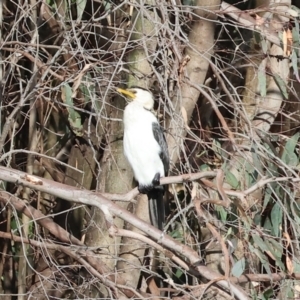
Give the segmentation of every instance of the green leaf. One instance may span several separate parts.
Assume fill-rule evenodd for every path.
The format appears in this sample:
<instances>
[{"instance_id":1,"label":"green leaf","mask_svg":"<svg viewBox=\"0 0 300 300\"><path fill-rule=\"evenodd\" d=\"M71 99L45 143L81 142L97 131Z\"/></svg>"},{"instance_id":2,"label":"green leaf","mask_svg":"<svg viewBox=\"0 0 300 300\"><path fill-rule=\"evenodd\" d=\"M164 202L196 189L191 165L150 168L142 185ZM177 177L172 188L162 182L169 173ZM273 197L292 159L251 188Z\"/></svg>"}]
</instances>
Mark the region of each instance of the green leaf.
<instances>
[{"instance_id":1,"label":"green leaf","mask_svg":"<svg viewBox=\"0 0 300 300\"><path fill-rule=\"evenodd\" d=\"M274 249L275 253L276 256L281 258L281 257L283 253L283 248L282 244L278 243L275 239L271 238L268 238L268 242L271 244Z\"/></svg>"},{"instance_id":2,"label":"green leaf","mask_svg":"<svg viewBox=\"0 0 300 300\"><path fill-rule=\"evenodd\" d=\"M282 271L285 271L285 268L282 262L281 261L283 250L281 246L274 240L271 243L271 238L264 240L258 235L256 234L252 234L252 236L254 243L257 246L255 247L259 247L262 252L270 252L273 256L275 260L277 266L281 268Z\"/></svg>"},{"instance_id":3,"label":"green leaf","mask_svg":"<svg viewBox=\"0 0 300 300\"><path fill-rule=\"evenodd\" d=\"M107 11L111 10L112 6L111 1L107 0L109 1L104 1L103 4L105 12L109 12Z\"/></svg>"},{"instance_id":4,"label":"green leaf","mask_svg":"<svg viewBox=\"0 0 300 300\"><path fill-rule=\"evenodd\" d=\"M83 95L85 100L85 104L86 104L93 101L96 97L95 96L95 85L90 74L88 73L84 75L82 80L79 86L79 88ZM98 101L95 101L96 107L97 105L97 110L100 108Z\"/></svg>"},{"instance_id":5,"label":"green leaf","mask_svg":"<svg viewBox=\"0 0 300 300\"><path fill-rule=\"evenodd\" d=\"M244 167L245 171L244 175L245 177L246 186L250 187L257 182L258 173L253 164L248 162L246 162Z\"/></svg>"},{"instance_id":6,"label":"green leaf","mask_svg":"<svg viewBox=\"0 0 300 300\"><path fill-rule=\"evenodd\" d=\"M299 162L299 158L298 157L295 153L295 149L297 145L300 135L300 133L299 132L294 135L286 142L283 153L281 158L287 165L292 166L297 166Z\"/></svg>"},{"instance_id":7,"label":"green leaf","mask_svg":"<svg viewBox=\"0 0 300 300\"><path fill-rule=\"evenodd\" d=\"M265 221L263 225L263 227L266 231L271 232L272 232L273 227L271 221L269 217L268 216L265 220Z\"/></svg>"},{"instance_id":8,"label":"green leaf","mask_svg":"<svg viewBox=\"0 0 300 300\"><path fill-rule=\"evenodd\" d=\"M11 231L14 232L12 233L16 235L20 234L18 232L19 224L19 222L17 222L14 216L11 220L11 225L10 223Z\"/></svg>"},{"instance_id":9,"label":"green leaf","mask_svg":"<svg viewBox=\"0 0 300 300\"><path fill-rule=\"evenodd\" d=\"M298 59L295 49L292 50L291 61L293 70L293 74L294 74L298 81L299 82L300 82L298 68ZM299 53L298 54L299 56Z\"/></svg>"},{"instance_id":10,"label":"green leaf","mask_svg":"<svg viewBox=\"0 0 300 300\"><path fill-rule=\"evenodd\" d=\"M199 169L201 171L210 171L211 170L210 166L206 164L202 164Z\"/></svg>"},{"instance_id":11,"label":"green leaf","mask_svg":"<svg viewBox=\"0 0 300 300\"><path fill-rule=\"evenodd\" d=\"M5 181L0 181L0 189L5 190L6 190L7 184L7 182Z\"/></svg>"},{"instance_id":12,"label":"green leaf","mask_svg":"<svg viewBox=\"0 0 300 300\"><path fill-rule=\"evenodd\" d=\"M297 48L296 49L298 48L300 44L299 37L299 32L297 32L297 28L295 27L294 26L292 30L293 44L293 48ZM298 31L299 29L299 24L297 23ZM297 55L296 56L297 58Z\"/></svg>"},{"instance_id":13,"label":"green leaf","mask_svg":"<svg viewBox=\"0 0 300 300\"><path fill-rule=\"evenodd\" d=\"M271 177L278 177L280 175L278 171L278 165L275 163L274 163L272 158L270 157L271 158L267 160L267 167L265 171L266 172L266 176ZM266 151L269 153L271 153L272 150L266 147ZM277 184L276 182L272 183L271 182L271 186ZM277 153L276 154L277 156Z\"/></svg>"},{"instance_id":14,"label":"green leaf","mask_svg":"<svg viewBox=\"0 0 300 300\"><path fill-rule=\"evenodd\" d=\"M173 224L175 227L175 229L170 233L171 237L177 240L178 241L183 241L184 239L182 224L178 222L174 222Z\"/></svg>"},{"instance_id":15,"label":"green leaf","mask_svg":"<svg viewBox=\"0 0 300 300\"><path fill-rule=\"evenodd\" d=\"M76 0L77 16L77 21L78 23L81 22L82 17L84 10L86 6L87 0Z\"/></svg>"},{"instance_id":16,"label":"green leaf","mask_svg":"<svg viewBox=\"0 0 300 300\"><path fill-rule=\"evenodd\" d=\"M271 276L272 273L270 268L269 265L268 260L262 251L253 247L250 243L249 246L249 248L250 252L255 253L259 259L261 263L269 275Z\"/></svg>"},{"instance_id":17,"label":"green leaf","mask_svg":"<svg viewBox=\"0 0 300 300\"><path fill-rule=\"evenodd\" d=\"M293 259L293 263L294 271L295 274L300 273L300 263Z\"/></svg>"},{"instance_id":18,"label":"green leaf","mask_svg":"<svg viewBox=\"0 0 300 300\"><path fill-rule=\"evenodd\" d=\"M181 277L183 273L181 269L177 269L175 274L176 278L180 278Z\"/></svg>"},{"instance_id":19,"label":"green leaf","mask_svg":"<svg viewBox=\"0 0 300 300\"><path fill-rule=\"evenodd\" d=\"M289 164L287 165L291 166L295 166L295 167L297 166L299 161L299 157L294 153L290 155L289 160Z\"/></svg>"},{"instance_id":20,"label":"green leaf","mask_svg":"<svg viewBox=\"0 0 300 300\"><path fill-rule=\"evenodd\" d=\"M214 153L221 162L223 160L222 149L221 144L217 139L213 139L212 148L212 149L214 152Z\"/></svg>"},{"instance_id":21,"label":"green leaf","mask_svg":"<svg viewBox=\"0 0 300 300\"><path fill-rule=\"evenodd\" d=\"M254 224L258 226L261 226L262 217L261 213L257 213L257 215L256 213L253 219Z\"/></svg>"},{"instance_id":22,"label":"green leaf","mask_svg":"<svg viewBox=\"0 0 300 300\"><path fill-rule=\"evenodd\" d=\"M262 51L265 55L266 54L268 53L269 43L264 39L261 40L261 45Z\"/></svg>"},{"instance_id":23,"label":"green leaf","mask_svg":"<svg viewBox=\"0 0 300 300\"><path fill-rule=\"evenodd\" d=\"M65 103L69 105L73 105L72 96L72 90L68 83L63 83L65 84L61 87L62 95L62 99Z\"/></svg>"},{"instance_id":24,"label":"green leaf","mask_svg":"<svg viewBox=\"0 0 300 300\"><path fill-rule=\"evenodd\" d=\"M266 189L265 188L264 199L263 206L263 210L265 210L265 209L269 203L272 198L272 191L270 187L268 185Z\"/></svg>"},{"instance_id":25,"label":"green leaf","mask_svg":"<svg viewBox=\"0 0 300 300\"><path fill-rule=\"evenodd\" d=\"M265 64L263 63L261 63L258 69L258 91L259 91L261 96L264 97L266 96L267 92L267 86L266 81L267 83L265 68Z\"/></svg>"},{"instance_id":26,"label":"green leaf","mask_svg":"<svg viewBox=\"0 0 300 300\"><path fill-rule=\"evenodd\" d=\"M253 35L255 43L258 44L263 40L261 34L257 31L253 31Z\"/></svg>"},{"instance_id":27,"label":"green leaf","mask_svg":"<svg viewBox=\"0 0 300 300\"><path fill-rule=\"evenodd\" d=\"M264 170L264 167L262 163L262 160L259 154L258 153L258 148L255 144L252 148L253 149L252 154L254 168L256 171L257 172L263 174Z\"/></svg>"},{"instance_id":28,"label":"green leaf","mask_svg":"<svg viewBox=\"0 0 300 300\"><path fill-rule=\"evenodd\" d=\"M252 237L254 241L254 244L260 248L263 252L268 251L268 248L264 241L259 235L254 233L253 235L252 233Z\"/></svg>"},{"instance_id":29,"label":"green leaf","mask_svg":"<svg viewBox=\"0 0 300 300\"><path fill-rule=\"evenodd\" d=\"M195 0L182 0L182 4L188 6L195 6L196 4Z\"/></svg>"},{"instance_id":30,"label":"green leaf","mask_svg":"<svg viewBox=\"0 0 300 300\"><path fill-rule=\"evenodd\" d=\"M265 240L266 245L268 246L269 250L275 259L275 262L276 264L283 272L287 270L286 269L284 265L281 260L282 260L283 248L280 249L277 247L281 245L277 244L279 245L275 245L275 243L274 239L272 244L271 240L273 239L269 238Z\"/></svg>"},{"instance_id":31,"label":"green leaf","mask_svg":"<svg viewBox=\"0 0 300 300\"><path fill-rule=\"evenodd\" d=\"M269 182L265 191L264 199L263 210L265 209L270 202L270 201L274 201L274 195L280 195L282 194L282 190L280 184L279 186L277 182ZM264 228L271 231L272 233L273 229L273 226L270 220L270 225L266 225L266 223L265 222ZM267 226L269 227L266 227Z\"/></svg>"},{"instance_id":32,"label":"green leaf","mask_svg":"<svg viewBox=\"0 0 300 300\"><path fill-rule=\"evenodd\" d=\"M238 277L242 275L245 269L246 263L244 256L243 258L236 262L233 266L231 271L233 276Z\"/></svg>"},{"instance_id":33,"label":"green leaf","mask_svg":"<svg viewBox=\"0 0 300 300\"><path fill-rule=\"evenodd\" d=\"M282 94L283 95L285 100L288 100L288 93L287 89L286 84L283 80L278 74L274 74L273 77Z\"/></svg>"},{"instance_id":34,"label":"green leaf","mask_svg":"<svg viewBox=\"0 0 300 300\"><path fill-rule=\"evenodd\" d=\"M228 213L227 212L224 208L225 207L220 206L216 206L215 208L216 210L220 215L220 217L221 221L225 223L227 221L227 217Z\"/></svg>"},{"instance_id":35,"label":"green leaf","mask_svg":"<svg viewBox=\"0 0 300 300\"><path fill-rule=\"evenodd\" d=\"M233 231L232 227L229 227L224 238L227 239L229 238L227 237L230 237L232 235Z\"/></svg>"},{"instance_id":36,"label":"green leaf","mask_svg":"<svg viewBox=\"0 0 300 300\"><path fill-rule=\"evenodd\" d=\"M274 235L274 236L278 237L281 236L281 232L282 216L282 209L280 205L276 202L273 207L271 213L271 221L273 226L272 231Z\"/></svg>"},{"instance_id":37,"label":"green leaf","mask_svg":"<svg viewBox=\"0 0 300 300\"><path fill-rule=\"evenodd\" d=\"M81 116L75 109L72 97L72 90L68 83L66 83L61 87L62 99L66 105L68 113L68 119L70 127L76 136L83 136L83 128L81 120Z\"/></svg>"},{"instance_id":38,"label":"green leaf","mask_svg":"<svg viewBox=\"0 0 300 300\"><path fill-rule=\"evenodd\" d=\"M228 170L226 170L225 173L225 182L229 184L233 189L237 189L239 187L239 183L237 179L233 173Z\"/></svg>"},{"instance_id":39,"label":"green leaf","mask_svg":"<svg viewBox=\"0 0 300 300\"><path fill-rule=\"evenodd\" d=\"M294 153L296 147L298 143L298 141L300 134L298 131L296 134L295 134L286 142L285 149L286 150L288 154Z\"/></svg>"},{"instance_id":40,"label":"green leaf","mask_svg":"<svg viewBox=\"0 0 300 300\"><path fill-rule=\"evenodd\" d=\"M196 154L197 159L198 158L204 156L202 155L206 155L207 151L205 150L201 152Z\"/></svg>"},{"instance_id":41,"label":"green leaf","mask_svg":"<svg viewBox=\"0 0 300 300\"><path fill-rule=\"evenodd\" d=\"M269 300L274 299L274 292L272 288L271 288L267 290L263 293L263 295L262 300Z\"/></svg>"},{"instance_id":42,"label":"green leaf","mask_svg":"<svg viewBox=\"0 0 300 300\"><path fill-rule=\"evenodd\" d=\"M299 22L295 22L295 28L294 26L292 32L293 44L293 48L298 50L298 53L296 53L299 58L300 54L300 33Z\"/></svg>"}]
</instances>

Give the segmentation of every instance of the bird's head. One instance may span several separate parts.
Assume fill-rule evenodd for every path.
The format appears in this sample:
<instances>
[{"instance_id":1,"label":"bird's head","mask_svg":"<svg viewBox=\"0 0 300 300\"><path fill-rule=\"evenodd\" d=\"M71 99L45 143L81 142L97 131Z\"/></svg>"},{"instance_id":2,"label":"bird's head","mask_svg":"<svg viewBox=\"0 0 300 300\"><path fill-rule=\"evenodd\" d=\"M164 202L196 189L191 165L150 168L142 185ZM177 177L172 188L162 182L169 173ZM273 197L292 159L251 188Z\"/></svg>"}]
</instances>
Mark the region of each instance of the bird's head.
<instances>
[{"instance_id":1,"label":"bird's head","mask_svg":"<svg viewBox=\"0 0 300 300\"><path fill-rule=\"evenodd\" d=\"M151 92L145 89L138 87L131 87L133 88L124 89L118 88L117 91L128 98L129 100L133 101L138 104L149 110L152 110L154 105L154 101L153 96Z\"/></svg>"}]
</instances>

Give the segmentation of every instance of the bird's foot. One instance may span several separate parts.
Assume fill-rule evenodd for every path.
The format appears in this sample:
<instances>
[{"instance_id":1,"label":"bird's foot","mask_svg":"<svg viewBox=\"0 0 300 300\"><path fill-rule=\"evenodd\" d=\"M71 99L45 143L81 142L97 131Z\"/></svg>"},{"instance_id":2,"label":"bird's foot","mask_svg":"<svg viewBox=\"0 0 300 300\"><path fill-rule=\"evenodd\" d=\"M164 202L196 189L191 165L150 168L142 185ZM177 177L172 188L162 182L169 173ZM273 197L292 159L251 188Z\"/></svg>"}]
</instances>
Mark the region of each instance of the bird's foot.
<instances>
[{"instance_id":1,"label":"bird's foot","mask_svg":"<svg viewBox=\"0 0 300 300\"><path fill-rule=\"evenodd\" d=\"M146 194L153 189L154 186L152 185L140 185L139 184L138 189L141 194Z\"/></svg>"},{"instance_id":2,"label":"bird's foot","mask_svg":"<svg viewBox=\"0 0 300 300\"><path fill-rule=\"evenodd\" d=\"M156 187L160 185L160 173L156 173L152 181L152 184L146 185L140 185L139 183L138 189L140 193L145 194L149 193L152 190Z\"/></svg>"},{"instance_id":3,"label":"bird's foot","mask_svg":"<svg viewBox=\"0 0 300 300\"><path fill-rule=\"evenodd\" d=\"M157 186L160 185L160 173L156 173L152 181L153 186Z\"/></svg>"}]
</instances>

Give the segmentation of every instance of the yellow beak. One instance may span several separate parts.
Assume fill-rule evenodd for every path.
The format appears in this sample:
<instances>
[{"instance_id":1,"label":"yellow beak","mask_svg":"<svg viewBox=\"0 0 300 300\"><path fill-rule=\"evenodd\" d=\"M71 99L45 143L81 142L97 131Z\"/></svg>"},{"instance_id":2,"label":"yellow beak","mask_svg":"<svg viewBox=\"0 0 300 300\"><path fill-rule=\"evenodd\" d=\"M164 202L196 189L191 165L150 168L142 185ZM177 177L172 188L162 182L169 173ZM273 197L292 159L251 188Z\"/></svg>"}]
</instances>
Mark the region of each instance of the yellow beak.
<instances>
[{"instance_id":1,"label":"yellow beak","mask_svg":"<svg viewBox=\"0 0 300 300\"><path fill-rule=\"evenodd\" d=\"M133 99L137 96L133 93L128 89L129 90L118 88L117 91L123 95L128 97L132 99Z\"/></svg>"}]
</instances>

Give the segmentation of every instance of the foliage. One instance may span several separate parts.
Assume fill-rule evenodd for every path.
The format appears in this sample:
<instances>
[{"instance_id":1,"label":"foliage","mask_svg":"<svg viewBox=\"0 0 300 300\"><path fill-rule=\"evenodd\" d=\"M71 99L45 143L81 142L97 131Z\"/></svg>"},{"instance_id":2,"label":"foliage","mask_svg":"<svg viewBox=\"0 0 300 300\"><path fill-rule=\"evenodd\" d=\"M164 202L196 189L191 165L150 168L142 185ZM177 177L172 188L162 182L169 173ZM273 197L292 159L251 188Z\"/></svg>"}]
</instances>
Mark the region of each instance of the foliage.
<instances>
[{"instance_id":1,"label":"foliage","mask_svg":"<svg viewBox=\"0 0 300 300\"><path fill-rule=\"evenodd\" d=\"M282 6L266 0L262 9L260 1L112 1L59 0L43 1L19 1L1 1L1 45L0 180L0 202L2 206L0 217L1 295L13 298L16 293L21 298L74 299L88 297L92 299L166 297L174 299L226 298L232 292L238 299L282 299L299 297L300 259L299 252L300 222L299 181L299 98L300 90L299 67L299 4L297 0ZM117 88L128 84L145 87L152 91L156 99L155 112L166 132L171 158L171 175L166 204L168 215L164 235L149 225L142 198L137 205L132 173L122 153L122 113L127 101L115 92Z\"/></svg>"}]
</instances>

